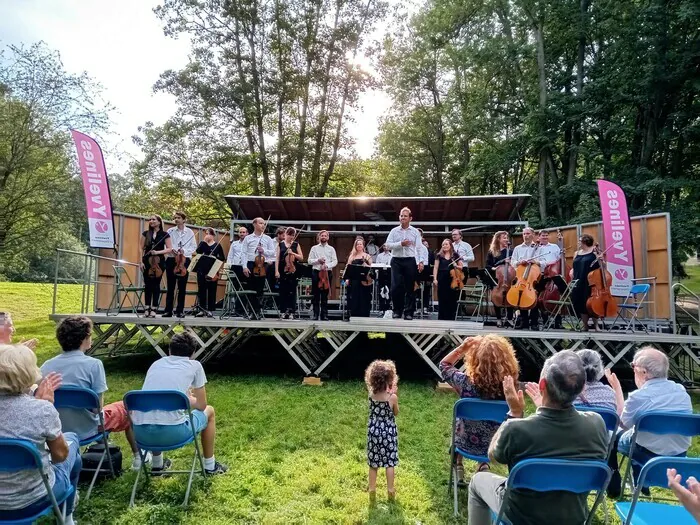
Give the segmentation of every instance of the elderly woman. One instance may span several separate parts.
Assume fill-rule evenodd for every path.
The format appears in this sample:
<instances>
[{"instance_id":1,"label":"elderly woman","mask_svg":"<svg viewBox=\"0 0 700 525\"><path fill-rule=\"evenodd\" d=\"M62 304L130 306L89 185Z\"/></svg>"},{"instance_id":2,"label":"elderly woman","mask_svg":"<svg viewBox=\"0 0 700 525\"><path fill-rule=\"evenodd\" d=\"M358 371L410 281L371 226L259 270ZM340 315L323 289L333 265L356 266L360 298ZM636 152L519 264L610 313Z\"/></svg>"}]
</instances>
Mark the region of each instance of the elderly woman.
<instances>
[{"instance_id":1,"label":"elderly woman","mask_svg":"<svg viewBox=\"0 0 700 525\"><path fill-rule=\"evenodd\" d=\"M618 380L615 374L609 371L604 369L600 354L596 351L588 349L584 349L576 351L583 364L586 372L586 382L583 390L575 400L573 404L611 409L621 415L624 405L624 396ZM606 385L601 382L603 375L606 375L610 386Z\"/></svg>"},{"instance_id":2,"label":"elderly woman","mask_svg":"<svg viewBox=\"0 0 700 525\"><path fill-rule=\"evenodd\" d=\"M467 338L461 345L446 356L439 364L444 380L454 388L461 398L476 398L492 400L503 399L503 381L506 376L517 378L519 374L519 367L513 347L508 340L502 337L490 334L490 335ZM455 441L457 447L473 455L487 456L489 443L499 427L498 423L483 421L469 421L459 419L457 423ZM464 476L464 469L462 465L462 456L457 456L457 473L458 481L463 482ZM466 367L466 373L459 370L455 365L463 357ZM477 466L478 471L489 470L489 463L481 463Z\"/></svg>"},{"instance_id":3,"label":"elderly woman","mask_svg":"<svg viewBox=\"0 0 700 525\"><path fill-rule=\"evenodd\" d=\"M42 381L35 354L24 345L0 345L0 412L3 416L0 420L0 438L21 439L33 442L42 458L44 470L48 475L49 482L57 499L62 498L72 485L76 491L81 465L78 437L72 433L62 433L59 415L52 403L54 390L60 386L60 375L50 373ZM0 472L0 519L11 521L35 512L51 503L41 478L33 471L22 471L15 473ZM73 525L74 494L66 500L66 525ZM30 389L40 380L41 382L32 396Z\"/></svg>"}]
</instances>

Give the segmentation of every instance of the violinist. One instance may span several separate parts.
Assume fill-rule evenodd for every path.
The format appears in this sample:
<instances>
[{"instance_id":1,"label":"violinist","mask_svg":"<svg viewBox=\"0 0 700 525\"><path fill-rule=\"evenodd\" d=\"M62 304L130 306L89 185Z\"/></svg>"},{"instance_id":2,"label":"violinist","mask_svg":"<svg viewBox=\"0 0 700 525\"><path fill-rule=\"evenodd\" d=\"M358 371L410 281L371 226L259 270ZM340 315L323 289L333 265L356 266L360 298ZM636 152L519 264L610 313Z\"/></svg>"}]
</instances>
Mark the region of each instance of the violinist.
<instances>
[{"instance_id":1,"label":"violinist","mask_svg":"<svg viewBox=\"0 0 700 525\"><path fill-rule=\"evenodd\" d=\"M163 220L159 215L155 214L150 216L148 229L142 233L142 237L140 241L141 261L145 290L145 305L146 311L145 316L155 318L160 299L160 290L162 275L165 271L165 255L171 251L172 246L169 234L163 230Z\"/></svg>"},{"instance_id":2,"label":"violinist","mask_svg":"<svg viewBox=\"0 0 700 525\"><path fill-rule=\"evenodd\" d=\"M332 269L335 268L338 262L335 249L328 244L329 238L329 232L325 230L321 230L317 236L318 244L312 247L309 254L308 264L312 266L312 294L313 320L328 320L328 298L330 291L330 285L333 281ZM330 283L328 287L319 284L327 282ZM328 277L322 281L321 277Z\"/></svg>"},{"instance_id":3,"label":"violinist","mask_svg":"<svg viewBox=\"0 0 700 525\"><path fill-rule=\"evenodd\" d=\"M184 317L184 306L186 295L186 290L189 274L186 269L189 266L191 257L197 248L194 232L189 228L184 225L187 217L185 213L181 211L176 211L173 218L176 226L170 228L168 231L172 244L172 248L166 260L167 290L165 311L162 317L172 317L175 295L175 288L178 287L177 303L175 314L178 317ZM178 254L185 257L183 263L185 270L183 274L177 275L175 270L178 262Z\"/></svg>"},{"instance_id":4,"label":"violinist","mask_svg":"<svg viewBox=\"0 0 700 525\"><path fill-rule=\"evenodd\" d=\"M369 317L370 315L373 286L368 278L354 278L346 280L348 297L347 302L351 317ZM365 250L364 239L360 236L356 236L353 247L347 259L347 265L372 266L371 256Z\"/></svg>"},{"instance_id":5,"label":"violinist","mask_svg":"<svg viewBox=\"0 0 700 525\"><path fill-rule=\"evenodd\" d=\"M497 275L499 267L504 267L510 265L512 249L510 251L510 238L508 232L504 231L499 231L494 234L487 256L486 264L492 275L494 282L498 284L498 277ZM492 289L492 301L501 303L506 306L494 306L498 327L503 327L503 311L505 308L506 316L506 322L510 325L513 319L514 311L512 307L508 306L504 296L501 301L494 301L493 297L493 293L499 293L494 291L494 283L487 281L487 286ZM500 292L504 294L511 283L507 281L505 291ZM512 269L507 277L514 277Z\"/></svg>"},{"instance_id":6,"label":"violinist","mask_svg":"<svg viewBox=\"0 0 700 525\"><path fill-rule=\"evenodd\" d=\"M523 239L523 243L515 247L511 256L511 265L516 271L519 265L527 265L535 259L535 264L538 263L537 255L538 245L534 242L535 236L535 231L530 227L525 227L522 233ZM529 328L535 331L539 330L538 320L538 314L536 309L528 310L522 308L519 312L519 319L516 325L515 329L525 329Z\"/></svg>"},{"instance_id":7,"label":"violinist","mask_svg":"<svg viewBox=\"0 0 700 525\"><path fill-rule=\"evenodd\" d=\"M392 256L391 257L391 252L387 246L383 244L380 252L377 256L375 263L380 264L390 265Z\"/></svg>"},{"instance_id":8,"label":"violinist","mask_svg":"<svg viewBox=\"0 0 700 525\"><path fill-rule=\"evenodd\" d=\"M279 292L279 284L278 279L276 276L276 272L278 259L276 254L273 257L266 261L271 269L271 271L267 272L267 277L269 285L271 291L275 292ZM286 236L285 235L286 227L277 227L274 238L273 239L275 247L275 254L278 246L285 241Z\"/></svg>"},{"instance_id":9,"label":"violinist","mask_svg":"<svg viewBox=\"0 0 700 525\"><path fill-rule=\"evenodd\" d=\"M452 242L448 239L444 239L440 250L436 256L433 271L433 284L437 286L438 302L438 320L447 320L454 321L456 317L459 289L454 289L451 287L452 277L449 272L454 268L463 269L463 263L460 257L455 253Z\"/></svg>"},{"instance_id":10,"label":"violinist","mask_svg":"<svg viewBox=\"0 0 700 525\"><path fill-rule=\"evenodd\" d=\"M453 248L455 252L460 258L465 266L468 266L469 263L474 261L475 257L472 248L470 244L462 240L462 232L458 229L454 229L451 233Z\"/></svg>"},{"instance_id":11,"label":"violinist","mask_svg":"<svg viewBox=\"0 0 700 525\"><path fill-rule=\"evenodd\" d=\"M269 261L275 257L276 251L275 242L269 236L264 233L266 223L264 219L258 217L253 220L253 233L246 236L243 242L243 274L248 279L247 284L247 288L256 292L256 295L250 297L251 305L256 314L259 314L261 309L261 300L264 292L265 276L256 275L254 270L257 258L260 264L264 266L266 274L274 271L274 267L270 266Z\"/></svg>"},{"instance_id":12,"label":"violinist","mask_svg":"<svg viewBox=\"0 0 700 525\"><path fill-rule=\"evenodd\" d=\"M231 242L227 258L227 263L231 266L237 266L242 267L243 265L244 240L248 233L247 229L242 226L238 230L239 240Z\"/></svg>"},{"instance_id":13,"label":"violinist","mask_svg":"<svg viewBox=\"0 0 700 525\"><path fill-rule=\"evenodd\" d=\"M391 267L391 292L393 308L392 318L397 319L403 314L404 319L412 321L415 308L414 284L416 280L417 272L423 271L423 262L418 263L416 258L417 252L417 246L421 245L420 233L410 225L412 214L409 208L405 207L401 209L399 217L400 225L392 229L387 238L386 244L392 252Z\"/></svg>"},{"instance_id":14,"label":"violinist","mask_svg":"<svg viewBox=\"0 0 700 525\"><path fill-rule=\"evenodd\" d=\"M196 318L201 316L213 317L213 312L216 308L216 297L218 280L211 279L207 279L207 271L197 268L198 296L199 304L201 311L196 314ZM208 227L204 229L204 240L200 242L195 253L212 256L221 261L225 261L223 250L219 242L216 242L216 234L213 228Z\"/></svg>"},{"instance_id":15,"label":"violinist","mask_svg":"<svg viewBox=\"0 0 700 525\"><path fill-rule=\"evenodd\" d=\"M590 316L587 310L586 303L591 294L591 289L588 283L588 273L599 268L599 256L596 251L595 244L593 237L587 234L582 234L579 240L579 246L573 261L573 278L578 280L575 287L572 291L571 297L573 306L577 316L582 320L583 326L583 331L588 331L589 328L588 323ZM593 329L598 330L597 318L593 317Z\"/></svg>"},{"instance_id":16,"label":"violinist","mask_svg":"<svg viewBox=\"0 0 700 525\"><path fill-rule=\"evenodd\" d=\"M299 244L296 240L297 233L295 228L289 227L285 229L285 239L277 245L275 258L277 262L275 276L279 284L279 307L283 319L294 319L294 315L296 311L297 275L295 264L303 260L303 255L302 250Z\"/></svg>"},{"instance_id":17,"label":"violinist","mask_svg":"<svg viewBox=\"0 0 700 525\"><path fill-rule=\"evenodd\" d=\"M537 253L538 257L538 261L543 269L542 277L535 287L538 294L542 292L550 281L553 280L553 275L558 275L559 271L561 251L558 245L549 242L549 232L543 228L538 234L539 247ZM538 304L535 308L542 317L544 323L546 323L549 313L538 300ZM561 314L555 318L554 329L562 329L562 323ZM561 282L566 288L566 283L560 279L556 279L555 282L558 288Z\"/></svg>"}]
</instances>

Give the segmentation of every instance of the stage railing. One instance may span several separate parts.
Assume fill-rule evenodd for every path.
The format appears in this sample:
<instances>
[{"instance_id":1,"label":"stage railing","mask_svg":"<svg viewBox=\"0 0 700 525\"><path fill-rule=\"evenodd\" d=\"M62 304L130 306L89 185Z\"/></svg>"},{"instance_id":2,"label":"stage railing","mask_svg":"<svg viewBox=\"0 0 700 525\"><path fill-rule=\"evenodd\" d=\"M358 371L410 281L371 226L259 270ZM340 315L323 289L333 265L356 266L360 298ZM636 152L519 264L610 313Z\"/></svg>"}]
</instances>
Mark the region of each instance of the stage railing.
<instances>
[{"instance_id":1,"label":"stage railing","mask_svg":"<svg viewBox=\"0 0 700 525\"><path fill-rule=\"evenodd\" d=\"M675 333L682 333L689 330L691 333L700 334L700 297L682 283L679 282L674 284L672 288L674 299L674 305L676 312L676 316Z\"/></svg>"}]
</instances>

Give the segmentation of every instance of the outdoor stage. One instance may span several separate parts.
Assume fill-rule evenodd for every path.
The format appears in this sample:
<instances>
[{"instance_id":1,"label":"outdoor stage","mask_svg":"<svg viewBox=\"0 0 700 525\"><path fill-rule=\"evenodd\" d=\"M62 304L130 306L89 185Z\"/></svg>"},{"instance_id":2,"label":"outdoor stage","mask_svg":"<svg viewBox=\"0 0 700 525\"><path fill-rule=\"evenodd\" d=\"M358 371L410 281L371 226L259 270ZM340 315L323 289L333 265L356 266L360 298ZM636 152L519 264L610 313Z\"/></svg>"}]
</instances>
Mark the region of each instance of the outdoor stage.
<instances>
[{"instance_id":1,"label":"outdoor stage","mask_svg":"<svg viewBox=\"0 0 700 525\"><path fill-rule=\"evenodd\" d=\"M434 371L437 380L441 378L438 366L440 360L466 337L488 333L498 334L509 338L520 356L524 356L538 366L549 356L563 349L593 348L600 351L611 366L631 361L634 350L643 344L650 344L662 350L669 356L671 376L689 386L700 385L700 338L695 336L650 332L627 333L623 332L532 331L484 327L482 323L466 321L440 321L415 319L411 321L377 318L354 318L349 321L327 321L266 319L258 321L239 318L149 318L123 313L108 316L102 313L86 314L94 322L95 336L89 354L99 356L117 356L132 353L131 345L141 338L148 342L160 355L167 355L162 346L177 326L195 335L200 346L194 357L204 363L213 362L239 350L252 336L265 335L282 346L295 362L305 376L320 376L343 351L347 349L359 334L368 333L399 334L410 348ZM56 322L64 318L69 314L54 314L49 317Z\"/></svg>"}]
</instances>

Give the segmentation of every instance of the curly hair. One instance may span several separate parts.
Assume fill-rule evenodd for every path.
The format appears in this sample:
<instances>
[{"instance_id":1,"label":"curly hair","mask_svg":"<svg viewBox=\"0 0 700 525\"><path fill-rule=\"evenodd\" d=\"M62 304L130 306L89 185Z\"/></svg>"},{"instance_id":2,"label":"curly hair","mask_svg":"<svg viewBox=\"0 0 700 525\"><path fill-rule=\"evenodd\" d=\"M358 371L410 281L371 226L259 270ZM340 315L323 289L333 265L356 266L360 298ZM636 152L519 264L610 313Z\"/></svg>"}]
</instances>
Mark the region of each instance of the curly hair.
<instances>
[{"instance_id":1,"label":"curly hair","mask_svg":"<svg viewBox=\"0 0 700 525\"><path fill-rule=\"evenodd\" d=\"M466 353L465 359L467 374L479 392L481 397L485 399L497 399L503 397L503 389L502 382L505 376L510 376L516 379L519 375L519 366L513 347L507 338L491 334L482 337L477 347Z\"/></svg>"},{"instance_id":2,"label":"curly hair","mask_svg":"<svg viewBox=\"0 0 700 525\"><path fill-rule=\"evenodd\" d=\"M84 340L88 338L92 333L93 325L92 321L88 317L82 316L68 316L59 325L56 330L56 337L63 351L66 352L79 349Z\"/></svg>"},{"instance_id":3,"label":"curly hair","mask_svg":"<svg viewBox=\"0 0 700 525\"><path fill-rule=\"evenodd\" d=\"M390 360L374 360L368 367L365 372L365 382L369 390L373 395L387 390L391 387L398 383L398 376L396 371L396 367L394 362Z\"/></svg>"}]
</instances>

